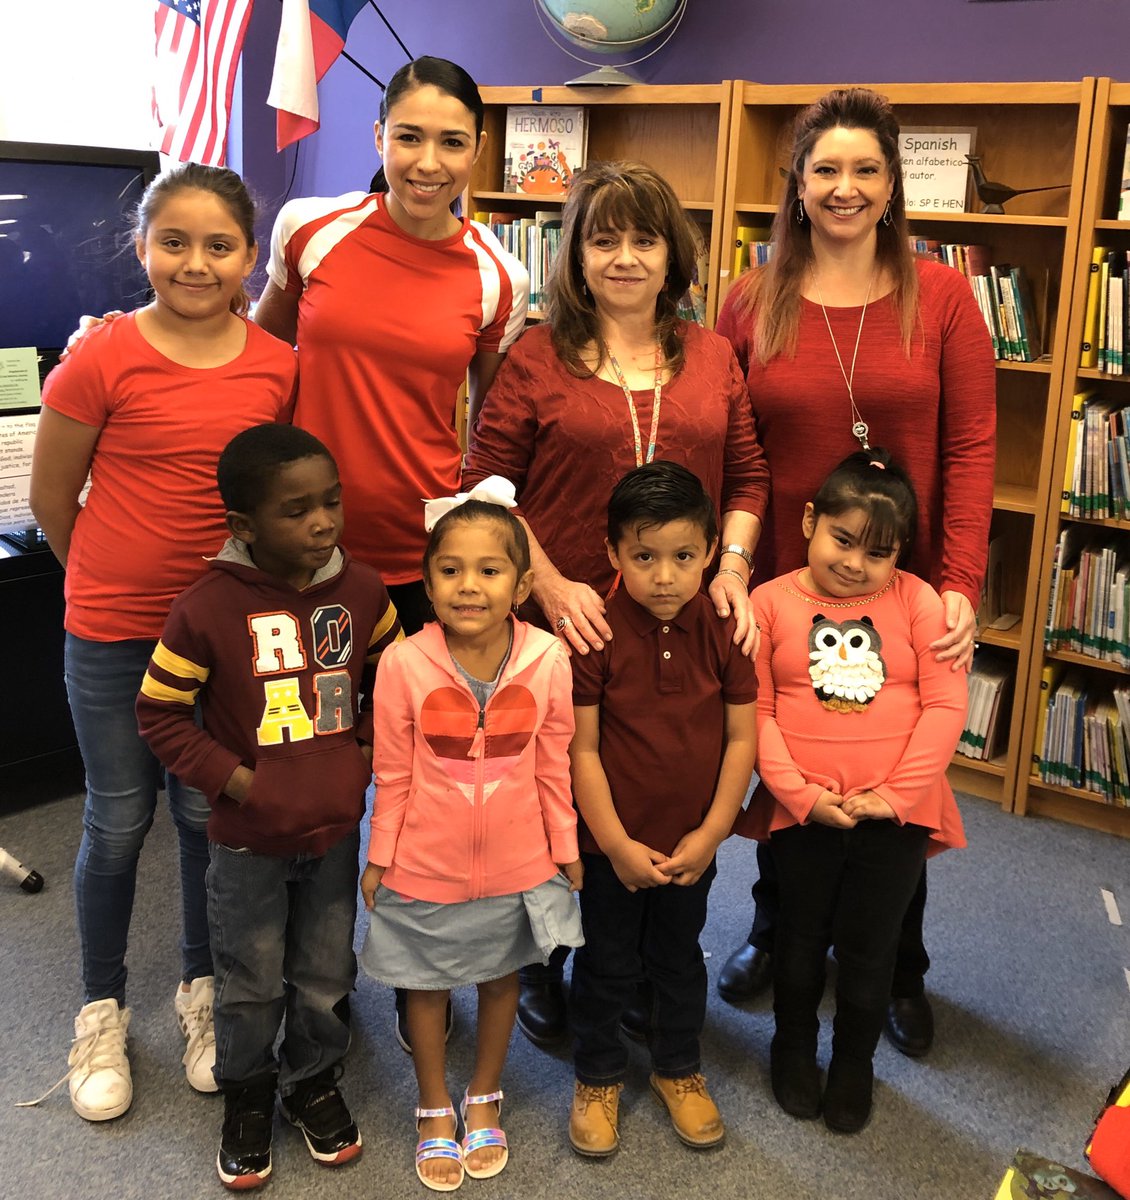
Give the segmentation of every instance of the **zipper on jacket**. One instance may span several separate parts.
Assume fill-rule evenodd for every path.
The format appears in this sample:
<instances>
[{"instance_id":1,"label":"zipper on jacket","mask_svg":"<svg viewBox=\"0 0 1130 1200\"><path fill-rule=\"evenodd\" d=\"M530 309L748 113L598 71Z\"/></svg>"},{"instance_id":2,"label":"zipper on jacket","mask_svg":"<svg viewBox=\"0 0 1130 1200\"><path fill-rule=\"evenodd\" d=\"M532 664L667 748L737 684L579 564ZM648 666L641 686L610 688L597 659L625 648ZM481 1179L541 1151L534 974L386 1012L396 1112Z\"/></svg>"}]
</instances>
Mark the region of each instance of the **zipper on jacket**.
<instances>
[{"instance_id":1,"label":"zipper on jacket","mask_svg":"<svg viewBox=\"0 0 1130 1200\"><path fill-rule=\"evenodd\" d=\"M472 814L472 868L470 882L470 899L480 898L482 890L482 852L484 817L485 733L485 706L480 705L476 731L467 756L475 758L475 784Z\"/></svg>"}]
</instances>

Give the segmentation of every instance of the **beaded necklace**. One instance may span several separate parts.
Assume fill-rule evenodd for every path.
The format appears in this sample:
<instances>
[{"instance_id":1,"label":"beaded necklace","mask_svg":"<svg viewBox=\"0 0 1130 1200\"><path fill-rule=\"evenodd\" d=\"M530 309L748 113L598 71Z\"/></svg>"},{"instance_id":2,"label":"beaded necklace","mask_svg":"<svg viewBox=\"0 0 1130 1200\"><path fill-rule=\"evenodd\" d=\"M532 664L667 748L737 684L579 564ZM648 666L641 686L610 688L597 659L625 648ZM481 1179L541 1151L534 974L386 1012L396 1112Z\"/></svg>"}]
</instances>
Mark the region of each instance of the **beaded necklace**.
<instances>
[{"instance_id":1,"label":"beaded necklace","mask_svg":"<svg viewBox=\"0 0 1130 1200\"><path fill-rule=\"evenodd\" d=\"M637 410L631 389L617 360L608 347L602 343L602 347L626 399L633 432L635 457L635 465L639 467L653 461L655 453L660 418L662 389L661 385L662 347L657 344L655 373L654 396L651 426L646 456L643 452L641 432Z\"/></svg>"}]
</instances>

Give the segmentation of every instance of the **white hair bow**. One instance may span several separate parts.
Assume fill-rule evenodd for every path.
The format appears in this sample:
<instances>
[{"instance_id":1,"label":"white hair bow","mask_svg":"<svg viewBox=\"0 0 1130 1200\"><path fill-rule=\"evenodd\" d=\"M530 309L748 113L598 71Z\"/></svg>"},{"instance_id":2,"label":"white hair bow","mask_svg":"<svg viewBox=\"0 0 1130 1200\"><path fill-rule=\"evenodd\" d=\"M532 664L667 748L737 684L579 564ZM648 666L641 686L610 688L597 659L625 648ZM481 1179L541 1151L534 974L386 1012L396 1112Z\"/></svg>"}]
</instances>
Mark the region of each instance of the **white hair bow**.
<instances>
[{"instance_id":1,"label":"white hair bow","mask_svg":"<svg viewBox=\"0 0 1130 1200\"><path fill-rule=\"evenodd\" d=\"M516 508L516 495L513 483L501 476L491 475L477 484L468 492L460 492L453 496L425 500L424 526L426 532L430 533L438 521L448 512L471 500L498 505L505 508Z\"/></svg>"}]
</instances>

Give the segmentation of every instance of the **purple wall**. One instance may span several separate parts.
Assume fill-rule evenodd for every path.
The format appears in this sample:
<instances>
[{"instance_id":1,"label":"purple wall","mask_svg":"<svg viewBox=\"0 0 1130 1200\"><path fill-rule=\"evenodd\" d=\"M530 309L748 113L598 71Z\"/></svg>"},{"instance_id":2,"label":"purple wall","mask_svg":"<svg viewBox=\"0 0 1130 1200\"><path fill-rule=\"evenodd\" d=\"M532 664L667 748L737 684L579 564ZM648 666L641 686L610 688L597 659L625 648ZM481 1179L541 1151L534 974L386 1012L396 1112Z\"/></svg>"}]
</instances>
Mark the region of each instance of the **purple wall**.
<instances>
[{"instance_id":1,"label":"purple wall","mask_svg":"<svg viewBox=\"0 0 1130 1200\"><path fill-rule=\"evenodd\" d=\"M669 44L635 69L647 83L666 84L748 79L766 83L1073 80L1088 74L1130 79L1130 5L1124 0L855 0L690 0L685 19ZM478 0L473 5L439 0L382 0L381 9L412 53L449 57L467 68L481 84L558 84L585 69L552 44L541 28L531 0ZM322 130L302 142L292 195L330 195L366 186L377 161L371 129L380 103L380 90L344 59L338 60L321 84ZM361 11L351 30L347 50L383 81L404 62L404 54L372 8ZM273 111L265 108L266 83L258 96L245 95L245 147L259 122L264 143L274 147ZM258 10L266 10L246 51L265 61L268 81L275 44L268 25L278 23L271 0L261 0ZM262 158L244 168L265 196L279 196L290 178L291 154L286 155L285 172L274 170L261 182Z\"/></svg>"}]
</instances>

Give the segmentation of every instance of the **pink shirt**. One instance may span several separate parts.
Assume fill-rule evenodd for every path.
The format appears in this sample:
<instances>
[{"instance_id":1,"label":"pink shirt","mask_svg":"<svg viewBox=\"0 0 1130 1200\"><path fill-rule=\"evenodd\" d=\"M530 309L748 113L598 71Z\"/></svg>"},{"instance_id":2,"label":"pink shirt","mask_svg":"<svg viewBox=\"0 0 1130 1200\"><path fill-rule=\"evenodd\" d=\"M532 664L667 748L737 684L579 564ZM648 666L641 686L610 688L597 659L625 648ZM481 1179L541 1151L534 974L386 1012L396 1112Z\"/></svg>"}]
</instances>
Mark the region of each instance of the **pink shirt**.
<instances>
[{"instance_id":1,"label":"pink shirt","mask_svg":"<svg viewBox=\"0 0 1130 1200\"><path fill-rule=\"evenodd\" d=\"M751 597L762 632L758 661L758 773L762 782L737 831L763 839L775 830L806 822L819 794L828 787L846 796L872 789L891 806L899 823L916 823L931 830L930 853L965 844L960 817L945 773L963 728L967 705L966 675L938 662L929 644L945 631L943 603L931 587L916 577L896 570L888 587L873 595L839 601L817 596L799 584L799 570L757 587ZM863 699L847 700L816 690L813 670L819 680L864 691Z\"/></svg>"}]
</instances>

